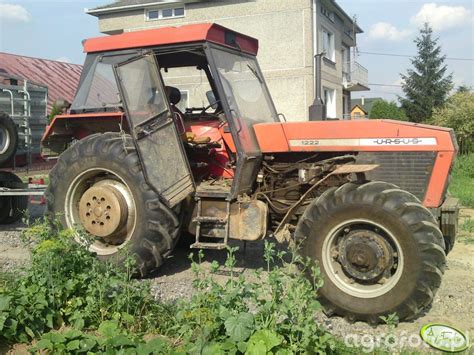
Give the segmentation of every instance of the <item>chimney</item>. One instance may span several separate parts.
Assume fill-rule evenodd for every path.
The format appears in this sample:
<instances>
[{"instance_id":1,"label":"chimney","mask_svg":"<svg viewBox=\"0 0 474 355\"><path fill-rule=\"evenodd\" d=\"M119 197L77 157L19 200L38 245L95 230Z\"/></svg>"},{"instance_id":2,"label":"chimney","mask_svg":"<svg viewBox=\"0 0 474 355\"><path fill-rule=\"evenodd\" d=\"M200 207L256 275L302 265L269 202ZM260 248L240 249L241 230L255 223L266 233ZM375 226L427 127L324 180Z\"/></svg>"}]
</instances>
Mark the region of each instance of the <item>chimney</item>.
<instances>
[{"instance_id":1,"label":"chimney","mask_svg":"<svg viewBox=\"0 0 474 355\"><path fill-rule=\"evenodd\" d=\"M324 52L319 54L315 55L315 69L316 73L315 86L315 98L313 104L309 108L309 121L317 121L326 120L327 116L325 103L322 97L322 82L321 78L322 68L322 59Z\"/></svg>"},{"instance_id":2,"label":"chimney","mask_svg":"<svg viewBox=\"0 0 474 355\"><path fill-rule=\"evenodd\" d=\"M363 95L361 98L361 105L364 106L365 104L365 98Z\"/></svg>"}]
</instances>

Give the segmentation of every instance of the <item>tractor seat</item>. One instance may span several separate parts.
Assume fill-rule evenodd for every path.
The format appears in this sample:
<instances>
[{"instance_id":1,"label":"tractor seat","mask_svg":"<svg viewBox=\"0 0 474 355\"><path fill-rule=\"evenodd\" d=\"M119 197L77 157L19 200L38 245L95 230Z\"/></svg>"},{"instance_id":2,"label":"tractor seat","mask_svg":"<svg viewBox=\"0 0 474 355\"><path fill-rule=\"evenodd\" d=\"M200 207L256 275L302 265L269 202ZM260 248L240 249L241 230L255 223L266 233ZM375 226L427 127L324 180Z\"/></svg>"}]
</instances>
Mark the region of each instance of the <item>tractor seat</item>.
<instances>
[{"instance_id":1,"label":"tractor seat","mask_svg":"<svg viewBox=\"0 0 474 355\"><path fill-rule=\"evenodd\" d=\"M181 101L181 93L178 88L173 87L169 86L165 86L165 92L171 105L171 109L174 115L176 126L180 135L185 134L184 119L184 115L181 111L176 105Z\"/></svg>"},{"instance_id":2,"label":"tractor seat","mask_svg":"<svg viewBox=\"0 0 474 355\"><path fill-rule=\"evenodd\" d=\"M181 93L179 89L175 87L167 86L165 88L165 93L167 96L169 101L173 108L179 111L181 111L175 106L178 105L181 100Z\"/></svg>"}]
</instances>

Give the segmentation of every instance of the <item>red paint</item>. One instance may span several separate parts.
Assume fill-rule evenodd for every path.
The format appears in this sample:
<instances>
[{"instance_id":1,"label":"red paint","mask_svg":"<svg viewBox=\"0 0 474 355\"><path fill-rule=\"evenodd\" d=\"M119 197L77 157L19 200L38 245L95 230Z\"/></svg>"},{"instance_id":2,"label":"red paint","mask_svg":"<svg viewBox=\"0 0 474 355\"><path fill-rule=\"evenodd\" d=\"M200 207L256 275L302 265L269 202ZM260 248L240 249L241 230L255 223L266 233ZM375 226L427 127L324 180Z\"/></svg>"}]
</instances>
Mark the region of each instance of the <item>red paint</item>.
<instances>
[{"instance_id":1,"label":"red paint","mask_svg":"<svg viewBox=\"0 0 474 355\"><path fill-rule=\"evenodd\" d=\"M46 141L52 136L56 134L69 135L77 139L81 139L92 133L90 129L87 128L90 124L115 122L120 123L122 120L125 125L124 113L120 112L97 112L99 113L77 114L56 115L50 125L48 125L42 138L42 142Z\"/></svg>"},{"instance_id":2,"label":"red paint","mask_svg":"<svg viewBox=\"0 0 474 355\"><path fill-rule=\"evenodd\" d=\"M197 138L202 138L209 137L211 142L216 142L220 144L221 148L213 148L210 155L201 159L210 165L206 168L210 176L214 177L233 178L234 174L233 170L227 166L230 159L224 143L224 139L220 129L222 125L219 121L214 120L213 121L185 122L186 132L191 132L195 134ZM201 169L199 172L202 173Z\"/></svg>"},{"instance_id":3,"label":"red paint","mask_svg":"<svg viewBox=\"0 0 474 355\"><path fill-rule=\"evenodd\" d=\"M191 43L206 42L210 42L229 47L225 40L226 33L232 33L235 37L236 42L242 51L255 55L258 53L258 40L248 36L238 33L216 24L208 24L196 24L177 27L166 27L157 29L129 32L120 34L94 38L86 40L84 44L84 52L89 53L138 48L145 48L162 46L167 45Z\"/></svg>"},{"instance_id":4,"label":"red paint","mask_svg":"<svg viewBox=\"0 0 474 355\"><path fill-rule=\"evenodd\" d=\"M327 121L259 124L254 126L256 134L262 153L300 152L310 151L319 152L346 152L371 151L375 152L402 151L431 151L438 152L433 171L424 202L424 206L436 208L442 204L443 194L449 174L450 167L457 152L451 134L452 129L447 128L390 120L357 120L352 121ZM299 146L290 146L290 140L355 139L359 138L436 138L438 144L429 146L401 145L360 146L356 145L325 146L323 141L321 145Z\"/></svg>"}]
</instances>

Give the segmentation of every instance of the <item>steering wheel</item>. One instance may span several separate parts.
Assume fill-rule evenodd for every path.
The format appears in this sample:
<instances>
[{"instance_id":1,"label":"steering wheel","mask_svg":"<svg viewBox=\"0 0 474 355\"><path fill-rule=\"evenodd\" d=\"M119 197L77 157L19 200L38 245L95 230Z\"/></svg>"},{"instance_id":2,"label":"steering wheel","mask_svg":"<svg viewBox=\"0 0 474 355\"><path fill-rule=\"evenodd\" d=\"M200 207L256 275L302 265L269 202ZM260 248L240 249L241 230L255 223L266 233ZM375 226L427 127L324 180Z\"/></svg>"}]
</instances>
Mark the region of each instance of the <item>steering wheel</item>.
<instances>
[{"instance_id":1,"label":"steering wheel","mask_svg":"<svg viewBox=\"0 0 474 355\"><path fill-rule=\"evenodd\" d=\"M202 110L199 115L199 117L200 117L205 114L208 109L211 108L221 102L219 101L221 100L218 100L213 103L209 105L202 109Z\"/></svg>"}]
</instances>

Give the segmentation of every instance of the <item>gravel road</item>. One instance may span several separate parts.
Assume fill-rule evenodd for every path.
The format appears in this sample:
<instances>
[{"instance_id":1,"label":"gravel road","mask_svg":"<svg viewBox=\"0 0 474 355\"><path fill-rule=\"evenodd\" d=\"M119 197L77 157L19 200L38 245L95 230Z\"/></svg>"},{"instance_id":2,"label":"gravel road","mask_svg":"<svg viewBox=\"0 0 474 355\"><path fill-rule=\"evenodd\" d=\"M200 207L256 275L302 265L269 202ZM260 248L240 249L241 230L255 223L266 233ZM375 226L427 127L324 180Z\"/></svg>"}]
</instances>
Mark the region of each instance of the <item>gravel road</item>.
<instances>
[{"instance_id":1,"label":"gravel road","mask_svg":"<svg viewBox=\"0 0 474 355\"><path fill-rule=\"evenodd\" d=\"M461 237L448 257L447 267L441 287L436 296L432 307L415 320L411 322L401 322L395 330L384 324L374 328L364 323L359 322L352 324L341 318L337 317L328 318L322 314L318 315L318 320L326 326L334 334L342 337L353 343L358 342L369 350L371 342L378 339L382 339L389 334L394 335L398 341L416 347L420 346L418 334L422 326L431 322L443 322L454 326L469 333L474 335L474 233L469 234L464 231ZM193 292L192 284L193 276L188 258L190 251L187 247L181 246L176 249L173 255L159 271L150 277L152 284L152 290L157 300L172 301L182 297L190 297ZM23 249L20 236L26 225L19 223L0 230L0 270L13 270L28 263L29 258L28 250ZM237 255L237 272L248 274L254 269L264 267L263 256L263 243L248 243L245 252L243 243L236 243L241 248ZM212 260L217 260L223 264L226 255L225 251L207 251L203 264L205 268L209 268ZM31 220L38 218L43 214L43 207L34 205L30 210L30 216ZM474 221L474 210L464 209L461 213L463 219L470 218ZM218 277L224 280L229 276L222 272ZM352 338L346 338L350 334Z\"/></svg>"}]
</instances>

